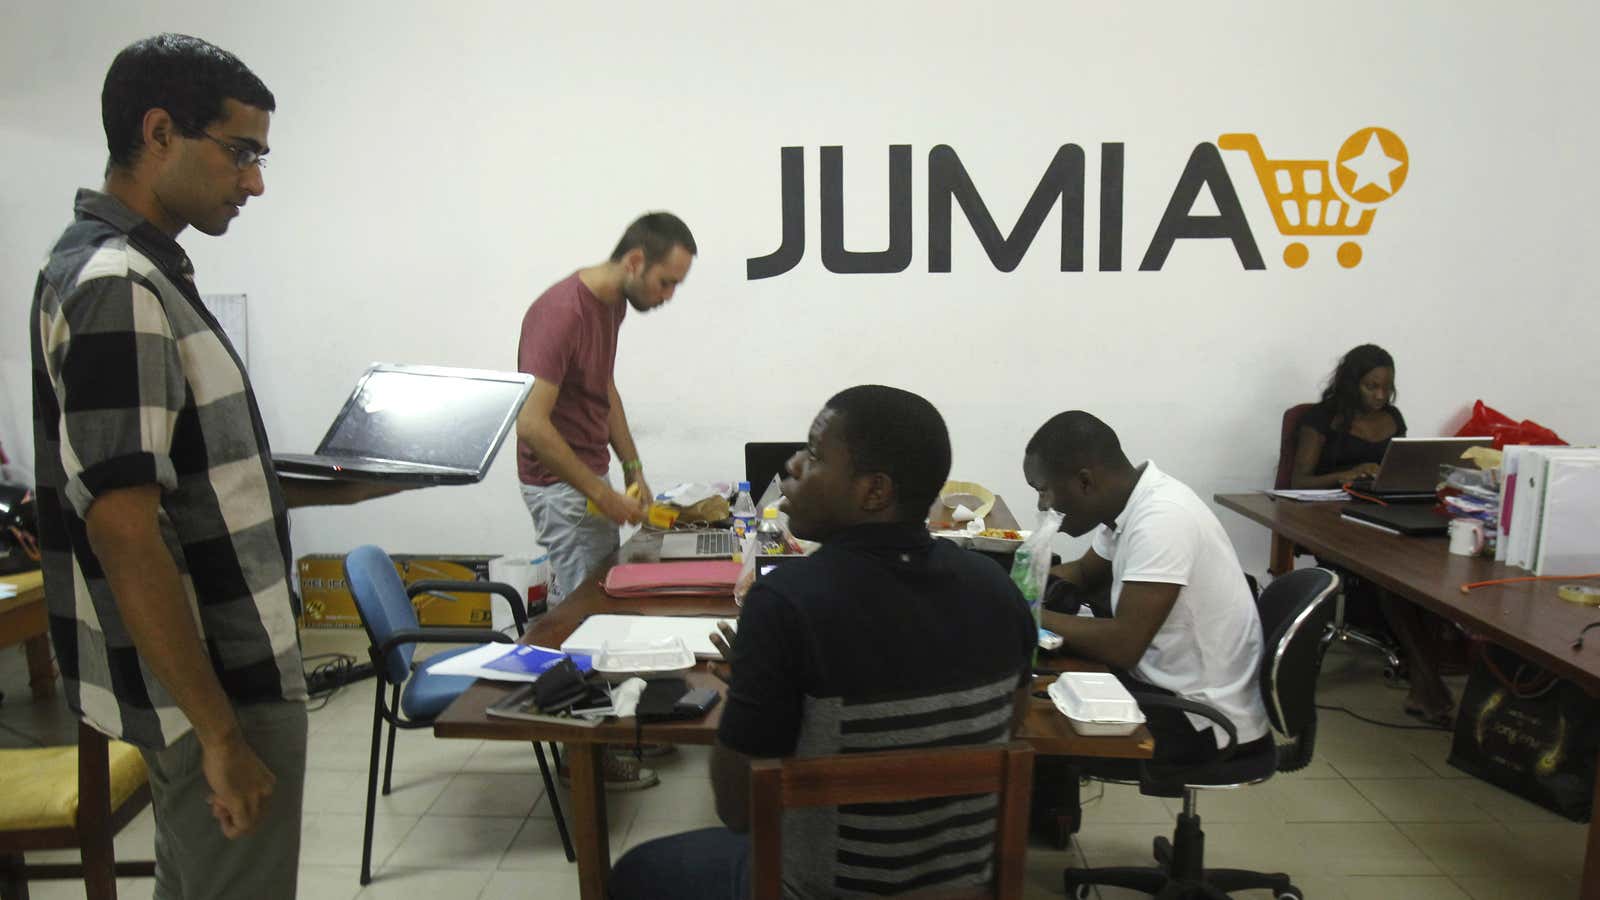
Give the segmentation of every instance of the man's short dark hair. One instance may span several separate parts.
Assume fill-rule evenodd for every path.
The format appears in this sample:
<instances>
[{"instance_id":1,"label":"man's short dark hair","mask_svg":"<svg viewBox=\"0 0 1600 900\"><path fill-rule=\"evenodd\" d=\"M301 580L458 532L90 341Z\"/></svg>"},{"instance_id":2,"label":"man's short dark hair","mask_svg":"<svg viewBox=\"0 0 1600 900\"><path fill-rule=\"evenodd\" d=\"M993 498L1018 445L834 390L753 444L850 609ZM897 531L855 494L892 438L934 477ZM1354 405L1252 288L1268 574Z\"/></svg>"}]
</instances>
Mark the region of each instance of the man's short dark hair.
<instances>
[{"instance_id":1,"label":"man's short dark hair","mask_svg":"<svg viewBox=\"0 0 1600 900\"><path fill-rule=\"evenodd\" d=\"M206 127L224 118L224 100L231 99L268 112L275 111L275 99L263 82L232 54L201 39L181 34L165 33L135 42L121 51L109 66L102 92L102 120L112 167L131 168L143 146L143 118L151 108L161 108L171 116L179 133L191 138L200 136Z\"/></svg>"},{"instance_id":2,"label":"man's short dark hair","mask_svg":"<svg viewBox=\"0 0 1600 900\"><path fill-rule=\"evenodd\" d=\"M895 485L899 519L922 523L948 477L951 464L951 448L947 427L940 413L929 401L908 391L880 385L862 385L843 390L828 401L826 407L842 415L843 436L857 474L884 473Z\"/></svg>"},{"instance_id":3,"label":"man's short dark hair","mask_svg":"<svg viewBox=\"0 0 1600 900\"><path fill-rule=\"evenodd\" d=\"M624 255L636 248L643 248L646 267L659 262L677 246L683 246L692 257L698 253L694 238L687 225L672 213L658 211L643 215L628 227L611 255L611 262L620 261Z\"/></svg>"},{"instance_id":4,"label":"man's short dark hair","mask_svg":"<svg viewBox=\"0 0 1600 900\"><path fill-rule=\"evenodd\" d=\"M1116 433L1105 423L1090 413L1075 410L1061 413L1051 418L1037 430L1026 446L1025 454L1042 462L1051 473L1062 473L1103 466L1127 466L1128 462Z\"/></svg>"}]
</instances>

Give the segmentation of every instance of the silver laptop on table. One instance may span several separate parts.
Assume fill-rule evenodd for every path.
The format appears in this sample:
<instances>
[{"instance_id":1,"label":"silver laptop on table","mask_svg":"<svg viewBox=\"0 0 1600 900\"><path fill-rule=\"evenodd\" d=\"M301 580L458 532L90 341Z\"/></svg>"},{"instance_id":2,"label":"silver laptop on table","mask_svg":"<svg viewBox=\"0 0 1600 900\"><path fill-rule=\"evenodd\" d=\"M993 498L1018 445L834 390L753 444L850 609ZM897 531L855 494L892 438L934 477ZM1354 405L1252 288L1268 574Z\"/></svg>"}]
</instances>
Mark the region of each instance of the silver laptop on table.
<instances>
[{"instance_id":1,"label":"silver laptop on table","mask_svg":"<svg viewBox=\"0 0 1600 900\"><path fill-rule=\"evenodd\" d=\"M314 454L274 453L273 464L280 474L425 485L475 483L483 479L531 389L534 376L521 373L412 365L374 364L362 376Z\"/></svg>"},{"instance_id":2,"label":"silver laptop on table","mask_svg":"<svg viewBox=\"0 0 1600 900\"><path fill-rule=\"evenodd\" d=\"M1461 464L1461 454L1472 447L1487 447L1493 443L1489 437L1433 437L1429 438L1396 438L1390 441L1380 465L1380 472L1364 492L1387 500L1404 499L1433 500L1442 465ZM1356 490L1363 490L1358 482Z\"/></svg>"}]
</instances>

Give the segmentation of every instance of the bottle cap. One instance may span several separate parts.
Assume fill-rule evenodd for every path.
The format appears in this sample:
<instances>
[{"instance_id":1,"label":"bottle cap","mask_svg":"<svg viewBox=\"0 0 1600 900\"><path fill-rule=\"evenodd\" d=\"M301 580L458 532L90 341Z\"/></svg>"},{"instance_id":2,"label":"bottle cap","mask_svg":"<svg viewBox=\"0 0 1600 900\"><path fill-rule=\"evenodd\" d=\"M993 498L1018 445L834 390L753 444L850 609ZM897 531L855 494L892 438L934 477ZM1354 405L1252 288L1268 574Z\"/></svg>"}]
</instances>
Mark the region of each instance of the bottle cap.
<instances>
[{"instance_id":1,"label":"bottle cap","mask_svg":"<svg viewBox=\"0 0 1600 900\"><path fill-rule=\"evenodd\" d=\"M778 516L778 509L774 506L769 506L764 509L763 516L766 519L776 519Z\"/></svg>"},{"instance_id":2,"label":"bottle cap","mask_svg":"<svg viewBox=\"0 0 1600 900\"><path fill-rule=\"evenodd\" d=\"M746 481L740 481L738 484L738 490L742 492L748 492L750 489L750 482Z\"/></svg>"}]
</instances>

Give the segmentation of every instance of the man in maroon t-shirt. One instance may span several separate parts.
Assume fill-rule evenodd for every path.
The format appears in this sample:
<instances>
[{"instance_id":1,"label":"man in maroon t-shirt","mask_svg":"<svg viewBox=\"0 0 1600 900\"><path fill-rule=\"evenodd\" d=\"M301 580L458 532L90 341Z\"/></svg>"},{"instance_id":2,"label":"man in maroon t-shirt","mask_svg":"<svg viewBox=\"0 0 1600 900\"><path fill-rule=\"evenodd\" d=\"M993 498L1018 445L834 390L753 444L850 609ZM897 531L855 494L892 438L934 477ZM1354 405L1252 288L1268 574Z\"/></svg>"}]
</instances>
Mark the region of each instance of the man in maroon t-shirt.
<instances>
[{"instance_id":1,"label":"man in maroon t-shirt","mask_svg":"<svg viewBox=\"0 0 1600 900\"><path fill-rule=\"evenodd\" d=\"M549 601L554 606L581 584L598 561L618 548L620 523L641 521L651 496L613 377L618 332L629 306L642 313L664 305L687 275L697 249L688 227L671 213L657 212L644 215L629 226L609 260L580 270L549 288L526 310L519 345L519 371L535 375L535 384L516 421L520 486L540 539L549 552L552 574ZM608 479L609 446L617 452L626 485L638 488L631 495L616 491Z\"/></svg>"}]
</instances>

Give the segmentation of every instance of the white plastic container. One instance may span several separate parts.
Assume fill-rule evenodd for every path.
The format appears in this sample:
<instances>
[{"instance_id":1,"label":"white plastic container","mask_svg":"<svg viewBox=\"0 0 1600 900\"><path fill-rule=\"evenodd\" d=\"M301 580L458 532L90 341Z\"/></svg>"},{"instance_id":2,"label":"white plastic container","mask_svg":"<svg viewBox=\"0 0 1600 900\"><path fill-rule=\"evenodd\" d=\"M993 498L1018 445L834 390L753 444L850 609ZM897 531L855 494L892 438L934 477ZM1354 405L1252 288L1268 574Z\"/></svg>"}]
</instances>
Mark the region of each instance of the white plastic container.
<instances>
[{"instance_id":1,"label":"white plastic container","mask_svg":"<svg viewBox=\"0 0 1600 900\"><path fill-rule=\"evenodd\" d=\"M541 551L532 558L500 556L489 561L488 580L509 584L523 599L525 606L546 600L549 574L548 555ZM499 596L490 599L491 625L494 630L501 631L508 629L514 624L508 605Z\"/></svg>"},{"instance_id":2,"label":"white plastic container","mask_svg":"<svg viewBox=\"0 0 1600 900\"><path fill-rule=\"evenodd\" d=\"M1146 719L1132 696L1116 677L1109 673L1062 673L1048 688L1048 693L1058 710L1067 717L1074 731L1085 736L1121 736L1131 734Z\"/></svg>"},{"instance_id":3,"label":"white plastic container","mask_svg":"<svg viewBox=\"0 0 1600 900\"><path fill-rule=\"evenodd\" d=\"M635 676L646 679L680 676L692 669L697 659L681 638L672 637L653 641L609 641L604 643L600 653L594 658L593 669L609 682L616 683Z\"/></svg>"}]
</instances>

